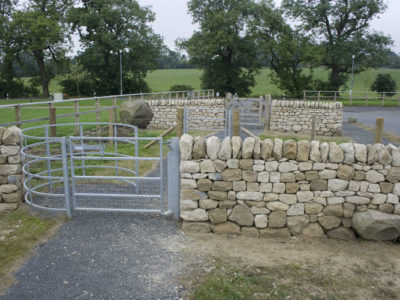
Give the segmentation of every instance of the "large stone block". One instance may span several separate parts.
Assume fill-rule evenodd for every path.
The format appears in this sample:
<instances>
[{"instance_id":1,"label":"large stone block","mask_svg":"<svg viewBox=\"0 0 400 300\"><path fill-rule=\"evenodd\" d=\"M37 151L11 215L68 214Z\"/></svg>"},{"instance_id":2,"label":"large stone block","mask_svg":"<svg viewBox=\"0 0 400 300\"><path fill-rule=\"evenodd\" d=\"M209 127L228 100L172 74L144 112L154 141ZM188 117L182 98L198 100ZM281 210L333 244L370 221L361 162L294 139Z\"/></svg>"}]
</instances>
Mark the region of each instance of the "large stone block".
<instances>
[{"instance_id":1,"label":"large stone block","mask_svg":"<svg viewBox=\"0 0 400 300\"><path fill-rule=\"evenodd\" d=\"M222 142L218 154L218 158L225 161L231 158L232 156L232 150L231 141L230 137L226 137Z\"/></svg>"},{"instance_id":2,"label":"large stone block","mask_svg":"<svg viewBox=\"0 0 400 300\"><path fill-rule=\"evenodd\" d=\"M313 238L320 238L325 237L324 231L318 223L311 223L306 226L302 233L303 236Z\"/></svg>"},{"instance_id":3,"label":"large stone block","mask_svg":"<svg viewBox=\"0 0 400 300\"><path fill-rule=\"evenodd\" d=\"M255 144L255 139L252 137L248 137L243 141L242 148L242 158L251 158L253 157L253 153Z\"/></svg>"},{"instance_id":4,"label":"large stone block","mask_svg":"<svg viewBox=\"0 0 400 300\"><path fill-rule=\"evenodd\" d=\"M0 176L15 175L20 173L21 171L21 166L19 165L0 165Z\"/></svg>"},{"instance_id":5,"label":"large stone block","mask_svg":"<svg viewBox=\"0 0 400 300\"><path fill-rule=\"evenodd\" d=\"M223 223L227 221L227 214L226 209L220 208L216 208L208 211L208 215L210 220L212 224L218 224Z\"/></svg>"},{"instance_id":6,"label":"large stone block","mask_svg":"<svg viewBox=\"0 0 400 300\"><path fill-rule=\"evenodd\" d=\"M301 215L303 216L298 216L288 217L287 220L287 226L289 230L292 235L298 235L302 233L307 226L309 222L309 217L306 215Z\"/></svg>"},{"instance_id":7,"label":"large stone block","mask_svg":"<svg viewBox=\"0 0 400 300\"><path fill-rule=\"evenodd\" d=\"M194 137L194 143L193 147L192 154L193 159L201 159L205 158L207 154L206 147L206 141L205 137Z\"/></svg>"},{"instance_id":8,"label":"large stone block","mask_svg":"<svg viewBox=\"0 0 400 300\"><path fill-rule=\"evenodd\" d=\"M341 223L341 219L337 217L333 216L320 216L322 217L318 217L318 221L322 227L326 230L330 230L338 227Z\"/></svg>"},{"instance_id":9,"label":"large stone block","mask_svg":"<svg viewBox=\"0 0 400 300\"><path fill-rule=\"evenodd\" d=\"M10 145L17 145L20 143L20 139L19 134L21 130L21 129L15 126L11 126L5 130L2 136L2 144L7 146Z\"/></svg>"},{"instance_id":10,"label":"large stone block","mask_svg":"<svg viewBox=\"0 0 400 300\"><path fill-rule=\"evenodd\" d=\"M232 210L231 214L229 216L229 220L235 222L240 225L247 226L253 226L254 220L254 216L251 212L251 211L247 206L243 205L236 205Z\"/></svg>"},{"instance_id":11,"label":"large stone block","mask_svg":"<svg viewBox=\"0 0 400 300\"><path fill-rule=\"evenodd\" d=\"M191 135L185 134L180 138L179 142L180 154L181 160L186 161L186 160L190 160L192 156L193 144L193 138Z\"/></svg>"},{"instance_id":12,"label":"large stone block","mask_svg":"<svg viewBox=\"0 0 400 300\"><path fill-rule=\"evenodd\" d=\"M213 232L217 234L240 234L240 226L232 222L228 222L224 223L218 224L213 227Z\"/></svg>"},{"instance_id":13,"label":"large stone block","mask_svg":"<svg viewBox=\"0 0 400 300\"><path fill-rule=\"evenodd\" d=\"M239 169L225 169L221 174L223 180L226 181L238 181L242 179L242 171Z\"/></svg>"},{"instance_id":14,"label":"large stone block","mask_svg":"<svg viewBox=\"0 0 400 300\"><path fill-rule=\"evenodd\" d=\"M349 228L342 227L338 227L338 228L328 231L327 232L327 236L330 238L345 240L352 240L356 239L356 237L353 230Z\"/></svg>"},{"instance_id":15,"label":"large stone block","mask_svg":"<svg viewBox=\"0 0 400 300\"><path fill-rule=\"evenodd\" d=\"M285 226L287 221L286 211L272 211L269 215L269 220L268 227L273 228L281 228Z\"/></svg>"},{"instance_id":16,"label":"large stone block","mask_svg":"<svg viewBox=\"0 0 400 300\"><path fill-rule=\"evenodd\" d=\"M284 142L283 153L283 157L290 159L295 160L297 156L297 145L296 141L292 140L287 140Z\"/></svg>"},{"instance_id":17,"label":"large stone block","mask_svg":"<svg viewBox=\"0 0 400 300\"><path fill-rule=\"evenodd\" d=\"M236 193L236 197L238 200L253 201L262 201L263 199L263 193L259 192L243 191L239 191L241 192Z\"/></svg>"},{"instance_id":18,"label":"large stone block","mask_svg":"<svg viewBox=\"0 0 400 300\"><path fill-rule=\"evenodd\" d=\"M395 215L383 213L375 210L368 210L363 212L356 212L353 217L352 225L356 232L363 238L369 240L393 240L397 239L400 235L400 215Z\"/></svg>"},{"instance_id":19,"label":"large stone block","mask_svg":"<svg viewBox=\"0 0 400 300\"><path fill-rule=\"evenodd\" d=\"M221 143L219 138L215 136L213 136L206 139L206 147L208 158L212 160L216 160L219 152Z\"/></svg>"},{"instance_id":20,"label":"large stone block","mask_svg":"<svg viewBox=\"0 0 400 300\"><path fill-rule=\"evenodd\" d=\"M180 172L185 173L198 173L200 170L200 166L199 162L193 161L181 161L180 166Z\"/></svg>"},{"instance_id":21,"label":"large stone block","mask_svg":"<svg viewBox=\"0 0 400 300\"><path fill-rule=\"evenodd\" d=\"M212 190L215 191L227 191L232 190L233 186L232 182L220 181L215 181L212 186Z\"/></svg>"}]
</instances>

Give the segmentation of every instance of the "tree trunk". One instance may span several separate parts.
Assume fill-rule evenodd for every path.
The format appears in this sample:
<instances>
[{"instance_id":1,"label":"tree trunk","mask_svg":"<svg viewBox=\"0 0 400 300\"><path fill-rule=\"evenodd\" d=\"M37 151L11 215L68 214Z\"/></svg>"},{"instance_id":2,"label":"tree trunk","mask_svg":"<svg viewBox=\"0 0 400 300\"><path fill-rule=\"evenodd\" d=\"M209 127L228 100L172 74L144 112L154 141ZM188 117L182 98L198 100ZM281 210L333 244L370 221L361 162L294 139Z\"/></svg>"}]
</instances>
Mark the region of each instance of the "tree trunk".
<instances>
[{"instance_id":1,"label":"tree trunk","mask_svg":"<svg viewBox=\"0 0 400 300\"><path fill-rule=\"evenodd\" d=\"M44 56L43 51L39 50L34 53L35 58L38 65L41 80L42 84L43 97L47 98L49 97L49 80L47 72L45 66Z\"/></svg>"},{"instance_id":2,"label":"tree trunk","mask_svg":"<svg viewBox=\"0 0 400 300\"><path fill-rule=\"evenodd\" d=\"M340 74L339 70L336 66L332 66L331 70L330 79L330 87L331 91L338 91L340 86L340 80L339 76Z\"/></svg>"}]
</instances>

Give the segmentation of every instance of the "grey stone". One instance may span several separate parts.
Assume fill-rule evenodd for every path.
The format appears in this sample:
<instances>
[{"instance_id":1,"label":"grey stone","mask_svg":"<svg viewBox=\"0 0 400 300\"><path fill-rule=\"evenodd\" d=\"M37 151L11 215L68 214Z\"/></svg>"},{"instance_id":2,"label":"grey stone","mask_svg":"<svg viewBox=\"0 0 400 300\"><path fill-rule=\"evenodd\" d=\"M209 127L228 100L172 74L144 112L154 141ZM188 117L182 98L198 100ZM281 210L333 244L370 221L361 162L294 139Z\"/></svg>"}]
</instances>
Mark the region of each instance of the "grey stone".
<instances>
[{"instance_id":1,"label":"grey stone","mask_svg":"<svg viewBox=\"0 0 400 300\"><path fill-rule=\"evenodd\" d=\"M228 168L237 169L239 168L239 160L237 159L229 159L226 164L227 164L227 166Z\"/></svg>"},{"instance_id":2,"label":"grey stone","mask_svg":"<svg viewBox=\"0 0 400 300\"><path fill-rule=\"evenodd\" d=\"M192 210L198 207L198 201L194 200L181 200L180 203L180 210Z\"/></svg>"},{"instance_id":3,"label":"grey stone","mask_svg":"<svg viewBox=\"0 0 400 300\"><path fill-rule=\"evenodd\" d=\"M270 213L270 209L269 211L266 207L260 207L252 206L251 208L251 212L255 215L268 214Z\"/></svg>"},{"instance_id":4,"label":"grey stone","mask_svg":"<svg viewBox=\"0 0 400 300\"><path fill-rule=\"evenodd\" d=\"M248 201L246 200L253 201L262 201L263 199L263 193L259 192L243 191L241 191L236 194L236 198L239 200L243 200Z\"/></svg>"},{"instance_id":5,"label":"grey stone","mask_svg":"<svg viewBox=\"0 0 400 300\"><path fill-rule=\"evenodd\" d=\"M286 193L288 194L292 194L297 193L297 192L299 189L299 184L295 182L290 182L292 183L286 183Z\"/></svg>"},{"instance_id":6,"label":"grey stone","mask_svg":"<svg viewBox=\"0 0 400 300\"><path fill-rule=\"evenodd\" d=\"M274 145L272 140L270 139L265 139L261 144L261 148L260 157L264 160L266 160L272 157L273 149Z\"/></svg>"},{"instance_id":7,"label":"grey stone","mask_svg":"<svg viewBox=\"0 0 400 300\"><path fill-rule=\"evenodd\" d=\"M181 188L186 189L192 189L197 188L196 180L192 179L188 179L182 178L181 181Z\"/></svg>"},{"instance_id":8,"label":"grey stone","mask_svg":"<svg viewBox=\"0 0 400 300\"><path fill-rule=\"evenodd\" d=\"M341 165L337 171L337 176L340 180L341 179L349 181L353 179L355 172L354 168L348 165Z\"/></svg>"},{"instance_id":9,"label":"grey stone","mask_svg":"<svg viewBox=\"0 0 400 300\"><path fill-rule=\"evenodd\" d=\"M285 193L286 194L279 194L279 201L280 201L289 205L294 204L297 202L297 196L293 194L289 194Z\"/></svg>"},{"instance_id":10,"label":"grey stone","mask_svg":"<svg viewBox=\"0 0 400 300\"><path fill-rule=\"evenodd\" d=\"M183 231L187 232L200 233L208 233L212 231L212 227L210 223L206 222L188 222L184 221L182 224L182 227Z\"/></svg>"},{"instance_id":11,"label":"grey stone","mask_svg":"<svg viewBox=\"0 0 400 300\"><path fill-rule=\"evenodd\" d=\"M212 187L212 181L209 179L198 179L197 182L197 189L204 192L206 191L210 191Z\"/></svg>"},{"instance_id":12,"label":"grey stone","mask_svg":"<svg viewBox=\"0 0 400 300\"><path fill-rule=\"evenodd\" d=\"M305 212L307 215L312 214L317 214L321 212L324 206L319 203L309 202L307 202L304 204Z\"/></svg>"},{"instance_id":13,"label":"grey stone","mask_svg":"<svg viewBox=\"0 0 400 300\"><path fill-rule=\"evenodd\" d=\"M223 180L226 181L238 181L242 179L242 171L239 169L225 169L221 174Z\"/></svg>"},{"instance_id":14,"label":"grey stone","mask_svg":"<svg viewBox=\"0 0 400 300\"><path fill-rule=\"evenodd\" d=\"M233 186L232 182L220 181L214 181L214 183L212 185L212 190L215 191L228 191L232 190Z\"/></svg>"},{"instance_id":15,"label":"grey stone","mask_svg":"<svg viewBox=\"0 0 400 300\"><path fill-rule=\"evenodd\" d=\"M253 154L254 159L259 159L260 157L261 147L260 149L261 143L261 142L259 137L257 137L256 136L255 141L254 147Z\"/></svg>"},{"instance_id":16,"label":"grey stone","mask_svg":"<svg viewBox=\"0 0 400 300\"><path fill-rule=\"evenodd\" d=\"M343 215L343 208L341 204L337 204L335 205L328 205L324 207L323 211L322 211L325 216L329 216L342 217Z\"/></svg>"},{"instance_id":17,"label":"grey stone","mask_svg":"<svg viewBox=\"0 0 400 300\"><path fill-rule=\"evenodd\" d=\"M281 139L277 138L275 138L274 141L273 156L276 160L280 160L282 157L283 145L283 141Z\"/></svg>"},{"instance_id":18,"label":"grey stone","mask_svg":"<svg viewBox=\"0 0 400 300\"><path fill-rule=\"evenodd\" d=\"M296 182L295 175L292 173L282 173L280 178L280 182L285 183L292 183Z\"/></svg>"},{"instance_id":19,"label":"grey stone","mask_svg":"<svg viewBox=\"0 0 400 300\"><path fill-rule=\"evenodd\" d=\"M224 170L225 170L227 166L225 161L224 161L217 159L218 160L214 160L213 162L216 172L220 173Z\"/></svg>"},{"instance_id":20,"label":"grey stone","mask_svg":"<svg viewBox=\"0 0 400 300\"><path fill-rule=\"evenodd\" d=\"M231 140L229 136L222 141L218 155L218 158L225 161L231 158L232 156L232 151Z\"/></svg>"},{"instance_id":21,"label":"grey stone","mask_svg":"<svg viewBox=\"0 0 400 300\"><path fill-rule=\"evenodd\" d=\"M304 203L299 203L291 205L287 211L287 216L297 216L304 215Z\"/></svg>"},{"instance_id":22,"label":"grey stone","mask_svg":"<svg viewBox=\"0 0 400 300\"><path fill-rule=\"evenodd\" d=\"M236 201L226 200L219 202L219 208L227 208L229 209L234 207L237 203Z\"/></svg>"},{"instance_id":23,"label":"grey stone","mask_svg":"<svg viewBox=\"0 0 400 300\"><path fill-rule=\"evenodd\" d=\"M280 162L279 169L278 167L279 172L284 173L293 172L298 170L298 165L294 163L290 162L282 162L281 164Z\"/></svg>"},{"instance_id":24,"label":"grey stone","mask_svg":"<svg viewBox=\"0 0 400 300\"><path fill-rule=\"evenodd\" d=\"M185 221L204 221L208 220L208 216L206 210L198 208L190 211L181 211L180 214L181 218Z\"/></svg>"},{"instance_id":25,"label":"grey stone","mask_svg":"<svg viewBox=\"0 0 400 300\"><path fill-rule=\"evenodd\" d=\"M283 183L274 183L273 186L273 192L276 193L284 193L285 191L285 184Z\"/></svg>"},{"instance_id":26,"label":"grey stone","mask_svg":"<svg viewBox=\"0 0 400 300\"><path fill-rule=\"evenodd\" d=\"M332 163L339 163L343 162L344 158L344 154L342 149L335 143L334 142L330 142L329 145L329 161Z\"/></svg>"},{"instance_id":27,"label":"grey stone","mask_svg":"<svg viewBox=\"0 0 400 300\"><path fill-rule=\"evenodd\" d=\"M216 171L212 160L207 159L200 162L200 169L202 173L214 173Z\"/></svg>"},{"instance_id":28,"label":"grey stone","mask_svg":"<svg viewBox=\"0 0 400 300\"><path fill-rule=\"evenodd\" d=\"M311 223L306 226L302 233L303 236L311 238L320 238L325 237L324 231L318 223Z\"/></svg>"},{"instance_id":29,"label":"grey stone","mask_svg":"<svg viewBox=\"0 0 400 300\"><path fill-rule=\"evenodd\" d=\"M19 154L20 148L19 146L6 146L2 145L1 147L0 145L0 155L1 153L3 157L6 157L15 155Z\"/></svg>"},{"instance_id":30,"label":"grey stone","mask_svg":"<svg viewBox=\"0 0 400 300\"><path fill-rule=\"evenodd\" d=\"M7 159L8 163L11 164L20 164L21 162L21 157L18 153L17 155L9 156Z\"/></svg>"},{"instance_id":31,"label":"grey stone","mask_svg":"<svg viewBox=\"0 0 400 300\"><path fill-rule=\"evenodd\" d=\"M382 148L377 150L378 156L378 162L383 165L387 165L391 164L392 160L392 158L389 152L386 148Z\"/></svg>"},{"instance_id":32,"label":"grey stone","mask_svg":"<svg viewBox=\"0 0 400 300\"><path fill-rule=\"evenodd\" d=\"M319 141L313 140L310 144L310 159L315 162L320 162L321 160L320 144Z\"/></svg>"},{"instance_id":33,"label":"grey stone","mask_svg":"<svg viewBox=\"0 0 400 300\"><path fill-rule=\"evenodd\" d=\"M217 234L240 234L240 226L234 223L231 222L228 222L224 223L218 224L213 227L213 232Z\"/></svg>"},{"instance_id":34,"label":"grey stone","mask_svg":"<svg viewBox=\"0 0 400 300\"><path fill-rule=\"evenodd\" d=\"M0 165L0 176L4 176L13 175L19 174L21 171L21 166L19 165Z\"/></svg>"},{"instance_id":35,"label":"grey stone","mask_svg":"<svg viewBox=\"0 0 400 300\"><path fill-rule=\"evenodd\" d=\"M355 240L356 238L356 237L353 230L349 228L342 227L338 227L338 228L331 230L327 231L327 236L330 238L345 240Z\"/></svg>"},{"instance_id":36,"label":"grey stone","mask_svg":"<svg viewBox=\"0 0 400 300\"><path fill-rule=\"evenodd\" d=\"M327 189L327 180L319 179L311 181L310 186L310 190L313 191L323 191Z\"/></svg>"},{"instance_id":37,"label":"grey stone","mask_svg":"<svg viewBox=\"0 0 400 300\"><path fill-rule=\"evenodd\" d=\"M228 199L228 194L227 192L219 191L209 191L208 193L208 197L213 200L223 201Z\"/></svg>"},{"instance_id":38,"label":"grey stone","mask_svg":"<svg viewBox=\"0 0 400 300\"><path fill-rule=\"evenodd\" d=\"M383 182L381 182L379 183L382 193L387 194L392 192L393 190L393 185L394 187L393 183Z\"/></svg>"},{"instance_id":39,"label":"grey stone","mask_svg":"<svg viewBox=\"0 0 400 300\"><path fill-rule=\"evenodd\" d=\"M12 211L18 208L19 204L20 203L0 203L0 216L3 213L7 213Z\"/></svg>"},{"instance_id":40,"label":"grey stone","mask_svg":"<svg viewBox=\"0 0 400 300\"><path fill-rule=\"evenodd\" d=\"M331 197L327 198L327 202L329 206L330 205L341 204L345 202L344 198L342 197L337 196L335 197Z\"/></svg>"},{"instance_id":41,"label":"grey stone","mask_svg":"<svg viewBox=\"0 0 400 300\"><path fill-rule=\"evenodd\" d=\"M208 215L210 220L212 224L218 224L223 223L227 221L227 214L226 209L220 208L216 208L208 211Z\"/></svg>"},{"instance_id":42,"label":"grey stone","mask_svg":"<svg viewBox=\"0 0 400 300\"><path fill-rule=\"evenodd\" d=\"M366 173L366 180L367 180L372 183L376 183L380 182L385 181L385 179L384 175L374 170L371 170Z\"/></svg>"},{"instance_id":43,"label":"grey stone","mask_svg":"<svg viewBox=\"0 0 400 300\"><path fill-rule=\"evenodd\" d=\"M232 139L231 144L232 142L232 158L236 159L240 157L239 156L241 148L242 141L240 136L233 136Z\"/></svg>"},{"instance_id":44,"label":"grey stone","mask_svg":"<svg viewBox=\"0 0 400 300\"><path fill-rule=\"evenodd\" d=\"M323 142L322 144L321 142L320 148L321 156L321 160L322 162L326 162L328 161L329 151L329 144L327 142Z\"/></svg>"},{"instance_id":45,"label":"grey stone","mask_svg":"<svg viewBox=\"0 0 400 300\"><path fill-rule=\"evenodd\" d=\"M283 153L283 157L290 159L295 160L297 156L297 145L296 141L289 139L291 140L287 140L284 142Z\"/></svg>"},{"instance_id":46,"label":"grey stone","mask_svg":"<svg viewBox=\"0 0 400 300\"><path fill-rule=\"evenodd\" d=\"M266 162L265 165L265 170L269 172L274 172L278 170L279 163L276 161L269 161L271 162Z\"/></svg>"},{"instance_id":47,"label":"grey stone","mask_svg":"<svg viewBox=\"0 0 400 300\"><path fill-rule=\"evenodd\" d=\"M296 160L300 162L304 162L308 161L309 156L310 152L310 144L308 140L300 140L297 144L298 151L297 152L297 156Z\"/></svg>"},{"instance_id":48,"label":"grey stone","mask_svg":"<svg viewBox=\"0 0 400 300\"><path fill-rule=\"evenodd\" d=\"M393 210L394 210L394 206L391 204L386 203L384 204L379 205L378 210L381 212L385 213L392 214ZM6 195L3 195L3 199L4 197Z\"/></svg>"},{"instance_id":49,"label":"grey stone","mask_svg":"<svg viewBox=\"0 0 400 300\"><path fill-rule=\"evenodd\" d=\"M301 202L308 202L312 200L313 198L313 192L309 191L300 191L296 193L298 201Z\"/></svg>"},{"instance_id":50,"label":"grey stone","mask_svg":"<svg viewBox=\"0 0 400 300\"><path fill-rule=\"evenodd\" d=\"M209 199L201 199L203 200L199 200L199 207L205 209L212 209L218 207L218 201L213 200Z\"/></svg>"},{"instance_id":51,"label":"grey stone","mask_svg":"<svg viewBox=\"0 0 400 300\"><path fill-rule=\"evenodd\" d=\"M233 191L237 191L235 192L241 191L245 191L246 189L246 182L244 181L237 181L233 182Z\"/></svg>"},{"instance_id":52,"label":"grey stone","mask_svg":"<svg viewBox=\"0 0 400 300\"><path fill-rule=\"evenodd\" d=\"M247 226L253 226L254 221L254 217L250 210L247 206L238 204L232 210L231 214L229 216L229 220L235 222L240 225Z\"/></svg>"},{"instance_id":53,"label":"grey stone","mask_svg":"<svg viewBox=\"0 0 400 300\"><path fill-rule=\"evenodd\" d=\"M241 236L251 237L254 238L258 238L259 236L259 232L257 228L251 227L242 227L240 233Z\"/></svg>"},{"instance_id":54,"label":"grey stone","mask_svg":"<svg viewBox=\"0 0 400 300\"><path fill-rule=\"evenodd\" d=\"M346 197L346 202L360 205L363 204L368 204L372 201L370 199L366 197L356 196L350 196Z\"/></svg>"},{"instance_id":55,"label":"grey stone","mask_svg":"<svg viewBox=\"0 0 400 300\"><path fill-rule=\"evenodd\" d=\"M193 138L191 135L185 134L183 134L179 141L180 155L182 161L190 160L192 156L193 144Z\"/></svg>"},{"instance_id":56,"label":"grey stone","mask_svg":"<svg viewBox=\"0 0 400 300\"><path fill-rule=\"evenodd\" d=\"M220 147L220 140L219 138L215 136L212 136L206 139L206 147L208 158L212 160L216 160L217 158Z\"/></svg>"},{"instance_id":57,"label":"grey stone","mask_svg":"<svg viewBox=\"0 0 400 300\"><path fill-rule=\"evenodd\" d=\"M206 145L206 141L205 137L194 137L194 143L193 147L192 154L193 159L198 160L196 159L201 159L205 158L207 154Z\"/></svg>"},{"instance_id":58,"label":"grey stone","mask_svg":"<svg viewBox=\"0 0 400 300\"><path fill-rule=\"evenodd\" d=\"M353 217L352 221L353 227L358 234L363 238L369 240L393 240L397 239L400 235L400 215L395 215L383 213L375 210L368 210L363 212L356 212Z\"/></svg>"},{"instance_id":59,"label":"grey stone","mask_svg":"<svg viewBox=\"0 0 400 300\"><path fill-rule=\"evenodd\" d=\"M336 192L337 191L342 191L346 189L347 189L349 183L348 182L348 181L340 179L329 179L328 182L328 190Z\"/></svg>"},{"instance_id":60,"label":"grey stone","mask_svg":"<svg viewBox=\"0 0 400 300\"><path fill-rule=\"evenodd\" d=\"M243 180L247 181L251 181L255 182L257 179L257 172L253 171L244 171L242 172Z\"/></svg>"},{"instance_id":61,"label":"grey stone","mask_svg":"<svg viewBox=\"0 0 400 300\"><path fill-rule=\"evenodd\" d=\"M252 137L248 137L243 141L242 146L242 158L252 158L254 149L255 141L256 140Z\"/></svg>"},{"instance_id":62,"label":"grey stone","mask_svg":"<svg viewBox=\"0 0 400 300\"><path fill-rule=\"evenodd\" d=\"M386 177L386 180L392 183L395 183L400 181L400 167L392 167L389 171Z\"/></svg>"},{"instance_id":63,"label":"grey stone","mask_svg":"<svg viewBox=\"0 0 400 300\"><path fill-rule=\"evenodd\" d=\"M289 230L292 235L298 235L302 233L307 226L309 222L309 217L306 215L301 215L303 216L298 216L288 217L287 220L287 226Z\"/></svg>"},{"instance_id":64,"label":"grey stone","mask_svg":"<svg viewBox=\"0 0 400 300\"><path fill-rule=\"evenodd\" d=\"M328 170L326 169L321 171L320 170L319 175L320 179L332 179L336 178L336 171L334 170Z\"/></svg>"},{"instance_id":65,"label":"grey stone","mask_svg":"<svg viewBox=\"0 0 400 300\"><path fill-rule=\"evenodd\" d=\"M270 176L269 172L266 172L265 171L257 173L257 181L259 182L268 183L269 181L269 174Z\"/></svg>"},{"instance_id":66,"label":"grey stone","mask_svg":"<svg viewBox=\"0 0 400 300\"><path fill-rule=\"evenodd\" d=\"M367 163L370 165L378 161L378 155L377 151L379 146L376 144L374 145L367 145Z\"/></svg>"},{"instance_id":67,"label":"grey stone","mask_svg":"<svg viewBox=\"0 0 400 300\"><path fill-rule=\"evenodd\" d=\"M367 162L367 149L366 145L355 143L354 142L355 158L358 162L365 163Z\"/></svg>"},{"instance_id":68,"label":"grey stone","mask_svg":"<svg viewBox=\"0 0 400 300\"><path fill-rule=\"evenodd\" d=\"M319 179L319 175L318 171L306 171L305 174L306 180L309 181Z\"/></svg>"},{"instance_id":69,"label":"grey stone","mask_svg":"<svg viewBox=\"0 0 400 300\"><path fill-rule=\"evenodd\" d=\"M338 146L342 149L344 155L344 159L343 162L347 164L351 164L355 162L354 156L355 158L355 153L354 148L352 143L343 143Z\"/></svg>"},{"instance_id":70,"label":"grey stone","mask_svg":"<svg viewBox=\"0 0 400 300\"><path fill-rule=\"evenodd\" d=\"M309 171L313 169L313 163L312 161L309 161L305 162L300 162L298 165L299 171Z\"/></svg>"},{"instance_id":71,"label":"grey stone","mask_svg":"<svg viewBox=\"0 0 400 300\"><path fill-rule=\"evenodd\" d=\"M289 206L288 204L278 201L272 201L267 203L267 208L272 211L278 210L283 211L284 211L288 210Z\"/></svg>"},{"instance_id":72,"label":"grey stone","mask_svg":"<svg viewBox=\"0 0 400 300\"><path fill-rule=\"evenodd\" d=\"M193 161L181 161L180 166L180 172L185 173L198 173L200 170L200 166L199 162Z\"/></svg>"},{"instance_id":73,"label":"grey stone","mask_svg":"<svg viewBox=\"0 0 400 300\"><path fill-rule=\"evenodd\" d=\"M255 215L254 221L256 229L257 228L266 228L268 223L268 219L266 215L264 214L258 214L260 215Z\"/></svg>"},{"instance_id":74,"label":"grey stone","mask_svg":"<svg viewBox=\"0 0 400 300\"><path fill-rule=\"evenodd\" d=\"M318 221L320 224L325 230L329 230L333 229L337 227L341 224L341 219L337 217L333 216L321 216L323 217L318 217Z\"/></svg>"},{"instance_id":75,"label":"grey stone","mask_svg":"<svg viewBox=\"0 0 400 300\"><path fill-rule=\"evenodd\" d=\"M272 211L269 215L269 220L268 227L273 228L281 228L285 226L287 221L286 212L284 211Z\"/></svg>"},{"instance_id":76,"label":"grey stone","mask_svg":"<svg viewBox=\"0 0 400 300\"><path fill-rule=\"evenodd\" d=\"M11 184L3 184L5 185L0 185L0 195L3 194L8 194L13 192L18 191L19 187L17 185Z\"/></svg>"},{"instance_id":77,"label":"grey stone","mask_svg":"<svg viewBox=\"0 0 400 300\"><path fill-rule=\"evenodd\" d=\"M146 128L150 123L153 117L153 113L150 106L146 101L140 100L134 101L126 101L121 104L119 108L119 112L121 123L134 125L140 128Z\"/></svg>"},{"instance_id":78,"label":"grey stone","mask_svg":"<svg viewBox=\"0 0 400 300\"><path fill-rule=\"evenodd\" d=\"M180 193L181 197L181 200L196 200L205 199L207 198L207 194L203 192L193 189L181 189Z\"/></svg>"}]
</instances>

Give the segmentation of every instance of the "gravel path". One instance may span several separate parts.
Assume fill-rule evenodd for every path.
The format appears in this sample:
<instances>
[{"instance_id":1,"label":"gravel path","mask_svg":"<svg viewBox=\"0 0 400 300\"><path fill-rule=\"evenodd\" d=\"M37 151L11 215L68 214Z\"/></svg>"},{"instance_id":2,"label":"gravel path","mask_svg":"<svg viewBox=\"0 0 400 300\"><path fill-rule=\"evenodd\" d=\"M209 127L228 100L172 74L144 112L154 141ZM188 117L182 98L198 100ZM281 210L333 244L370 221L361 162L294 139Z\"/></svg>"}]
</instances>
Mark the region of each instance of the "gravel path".
<instances>
[{"instance_id":1,"label":"gravel path","mask_svg":"<svg viewBox=\"0 0 400 300\"><path fill-rule=\"evenodd\" d=\"M179 251L174 251L168 243L170 240L183 237L176 222L163 217L133 214L95 213L77 214L72 220L62 226L57 236L39 247L37 254L26 263L16 274L17 283L8 290L4 299L113 299L179 299L184 291L176 278L185 273L185 256Z\"/></svg>"},{"instance_id":2,"label":"gravel path","mask_svg":"<svg viewBox=\"0 0 400 300\"><path fill-rule=\"evenodd\" d=\"M385 118L385 122L384 126L385 130L390 131L400 136L400 107L344 107L343 118L344 121L347 121L349 117L353 117L357 118L358 122L366 124L371 126L375 126L376 118L381 117Z\"/></svg>"}]
</instances>

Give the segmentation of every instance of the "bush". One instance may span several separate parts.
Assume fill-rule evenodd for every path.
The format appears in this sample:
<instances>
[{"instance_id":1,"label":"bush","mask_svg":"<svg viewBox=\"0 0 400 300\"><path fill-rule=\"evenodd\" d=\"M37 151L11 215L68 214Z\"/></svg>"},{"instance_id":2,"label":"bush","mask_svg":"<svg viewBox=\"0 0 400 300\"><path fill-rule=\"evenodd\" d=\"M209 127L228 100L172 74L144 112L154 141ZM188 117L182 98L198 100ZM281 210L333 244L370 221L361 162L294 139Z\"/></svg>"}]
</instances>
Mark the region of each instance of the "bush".
<instances>
[{"instance_id":1,"label":"bush","mask_svg":"<svg viewBox=\"0 0 400 300\"><path fill-rule=\"evenodd\" d=\"M371 86L371 90L376 92L382 94L390 92L396 92L397 90L397 85L395 81L391 76L390 74L378 74L375 80L372 84ZM393 96L393 94L388 94L389 97Z\"/></svg>"},{"instance_id":2,"label":"bush","mask_svg":"<svg viewBox=\"0 0 400 300\"><path fill-rule=\"evenodd\" d=\"M0 77L0 98L7 98L7 93L9 98L21 98L36 97L39 95L39 91L34 85L30 84L29 86L25 86L22 80L18 79L15 79L11 81L2 80Z\"/></svg>"},{"instance_id":3,"label":"bush","mask_svg":"<svg viewBox=\"0 0 400 300\"><path fill-rule=\"evenodd\" d=\"M178 85L173 85L170 89L171 92L176 91L191 91L195 89L192 86L188 85L180 84L176 84Z\"/></svg>"}]
</instances>

